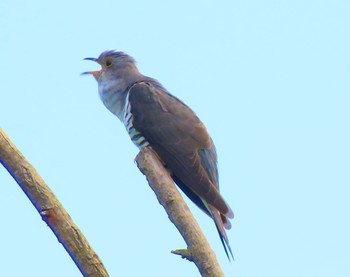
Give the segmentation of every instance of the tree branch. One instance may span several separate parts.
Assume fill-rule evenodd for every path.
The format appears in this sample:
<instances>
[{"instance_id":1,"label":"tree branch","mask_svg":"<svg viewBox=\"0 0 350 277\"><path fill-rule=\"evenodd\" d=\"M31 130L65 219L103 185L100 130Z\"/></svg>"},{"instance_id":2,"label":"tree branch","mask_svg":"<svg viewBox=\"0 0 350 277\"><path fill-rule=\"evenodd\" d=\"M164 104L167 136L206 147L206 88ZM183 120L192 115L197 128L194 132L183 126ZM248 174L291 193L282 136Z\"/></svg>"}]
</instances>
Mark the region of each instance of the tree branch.
<instances>
[{"instance_id":1,"label":"tree branch","mask_svg":"<svg viewBox=\"0 0 350 277\"><path fill-rule=\"evenodd\" d=\"M16 181L35 207L43 219L55 234L58 240L64 247L75 263L83 275L89 277L106 277L108 275L102 263L85 238L49 188L35 170L6 136L4 132L0 128L0 163L3 165Z\"/></svg>"},{"instance_id":2,"label":"tree branch","mask_svg":"<svg viewBox=\"0 0 350 277\"><path fill-rule=\"evenodd\" d=\"M187 249L183 249L172 251L172 253L177 254L195 263L202 276L207 277L219 277L224 276L214 254L207 241L180 194L177 190L171 177L158 158L157 155L151 148L147 147L142 149L135 159L140 170L146 177L150 186L157 196L159 203L163 206L167 213L169 218L179 231L187 244Z\"/></svg>"},{"instance_id":3,"label":"tree branch","mask_svg":"<svg viewBox=\"0 0 350 277\"><path fill-rule=\"evenodd\" d=\"M0 128L0 162L13 177L38 211L42 218L55 234L58 240L64 247L84 276L104 277L109 276L102 263L85 238L49 188L35 170L6 136L4 132ZM220 277L224 276L214 254L196 222L175 186L169 174L163 166L157 156L151 148L145 148L136 156L136 161L140 170L146 177L150 186L157 196L158 200L167 212L169 218L180 232L187 245L187 249L180 249L171 252L194 262L202 276L207 277Z\"/></svg>"}]
</instances>

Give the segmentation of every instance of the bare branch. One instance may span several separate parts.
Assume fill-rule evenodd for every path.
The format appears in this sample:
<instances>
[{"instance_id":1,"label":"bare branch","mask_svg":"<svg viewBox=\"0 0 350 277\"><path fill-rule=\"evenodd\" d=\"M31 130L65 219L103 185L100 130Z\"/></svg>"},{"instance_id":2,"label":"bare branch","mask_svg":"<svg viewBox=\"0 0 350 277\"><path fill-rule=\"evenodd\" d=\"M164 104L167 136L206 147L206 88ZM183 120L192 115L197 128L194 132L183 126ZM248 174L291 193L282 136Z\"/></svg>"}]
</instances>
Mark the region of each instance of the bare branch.
<instances>
[{"instance_id":1,"label":"bare branch","mask_svg":"<svg viewBox=\"0 0 350 277\"><path fill-rule=\"evenodd\" d=\"M58 240L64 247L71 257L83 275L89 277L106 277L108 274L103 266L97 255L88 243L83 235L67 213L49 188L35 170L17 149L7 137L4 132L0 128L0 163L3 165L16 181L35 207L43 219L55 234Z\"/></svg>"},{"instance_id":2,"label":"bare branch","mask_svg":"<svg viewBox=\"0 0 350 277\"><path fill-rule=\"evenodd\" d=\"M35 170L17 149L7 137L4 132L0 129L0 162L8 171L13 177L38 211L42 218L48 225L62 244L77 266L83 275L89 277L109 276L97 255L92 249L83 235L71 219L49 188ZM159 202L165 209L170 219L182 235L187 245L187 249L181 249L172 251L172 253L179 255L195 263L201 275L205 277L211 276L219 277L224 276L214 254L196 222L175 186L169 174L163 166L154 152L149 148L145 148L136 156L136 161L141 172L146 175L148 181L150 186L156 194Z\"/></svg>"},{"instance_id":3,"label":"bare branch","mask_svg":"<svg viewBox=\"0 0 350 277\"><path fill-rule=\"evenodd\" d=\"M177 190L167 170L165 169L155 153L151 148L146 147L142 149L135 159L140 170L146 177L150 186L157 196L159 203L163 206L167 213L169 218L179 231L187 244L187 249L183 249L172 251L172 253L180 255L184 258L194 262L199 270L202 276L207 277L218 277L224 276L214 254L207 241L180 194Z\"/></svg>"}]
</instances>

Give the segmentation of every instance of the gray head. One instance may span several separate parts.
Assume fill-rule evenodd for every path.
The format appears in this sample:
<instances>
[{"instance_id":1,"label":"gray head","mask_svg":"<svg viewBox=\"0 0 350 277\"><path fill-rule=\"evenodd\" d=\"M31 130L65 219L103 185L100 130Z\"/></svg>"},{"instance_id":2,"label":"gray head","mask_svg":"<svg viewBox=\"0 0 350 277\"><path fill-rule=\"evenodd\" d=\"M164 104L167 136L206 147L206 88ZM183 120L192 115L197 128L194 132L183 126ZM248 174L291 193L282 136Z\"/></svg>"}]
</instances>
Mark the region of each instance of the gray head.
<instances>
[{"instance_id":1,"label":"gray head","mask_svg":"<svg viewBox=\"0 0 350 277\"><path fill-rule=\"evenodd\" d=\"M97 58L87 58L84 60L91 60L101 65L101 69L96 71L83 72L82 74L92 74L98 83L98 90L100 98L106 107L121 120L123 120L125 103L128 89L134 83L144 80L144 76L140 74L136 66L133 58L122 52L112 51L105 51Z\"/></svg>"},{"instance_id":2,"label":"gray head","mask_svg":"<svg viewBox=\"0 0 350 277\"><path fill-rule=\"evenodd\" d=\"M131 57L123 52L120 52L111 50L103 52L98 58L85 58L85 60L90 60L96 62L101 65L101 69L96 71L92 71L81 73L84 74L89 74L93 75L96 80L99 84L110 81L116 81L117 79L121 79L128 83L133 82L139 80L142 75L139 72L135 64L135 60Z\"/></svg>"}]
</instances>

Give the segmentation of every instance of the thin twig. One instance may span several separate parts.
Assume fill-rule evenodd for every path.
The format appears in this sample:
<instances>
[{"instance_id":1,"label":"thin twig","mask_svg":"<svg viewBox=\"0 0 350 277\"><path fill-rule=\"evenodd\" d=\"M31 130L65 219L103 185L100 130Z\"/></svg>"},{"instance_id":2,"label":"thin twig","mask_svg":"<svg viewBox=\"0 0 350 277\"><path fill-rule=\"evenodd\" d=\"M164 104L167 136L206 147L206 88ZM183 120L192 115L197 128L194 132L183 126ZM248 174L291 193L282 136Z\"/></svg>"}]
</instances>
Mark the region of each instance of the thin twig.
<instances>
[{"instance_id":1,"label":"thin twig","mask_svg":"<svg viewBox=\"0 0 350 277\"><path fill-rule=\"evenodd\" d=\"M43 219L55 234L58 240L64 247L75 263L83 275L89 277L106 277L108 274L102 263L85 238L49 188L31 165L23 156L0 128L0 163L3 165L16 181L35 207Z\"/></svg>"},{"instance_id":2,"label":"thin twig","mask_svg":"<svg viewBox=\"0 0 350 277\"><path fill-rule=\"evenodd\" d=\"M157 156L151 148L146 147L142 149L135 159L140 170L146 177L150 186L157 196L159 203L163 206L167 213L169 218L179 231L187 244L187 249L183 249L172 251L172 253L177 254L195 263L202 276L207 277L220 277L224 276L214 254L207 241L180 194L177 190L168 172L163 166Z\"/></svg>"}]
</instances>

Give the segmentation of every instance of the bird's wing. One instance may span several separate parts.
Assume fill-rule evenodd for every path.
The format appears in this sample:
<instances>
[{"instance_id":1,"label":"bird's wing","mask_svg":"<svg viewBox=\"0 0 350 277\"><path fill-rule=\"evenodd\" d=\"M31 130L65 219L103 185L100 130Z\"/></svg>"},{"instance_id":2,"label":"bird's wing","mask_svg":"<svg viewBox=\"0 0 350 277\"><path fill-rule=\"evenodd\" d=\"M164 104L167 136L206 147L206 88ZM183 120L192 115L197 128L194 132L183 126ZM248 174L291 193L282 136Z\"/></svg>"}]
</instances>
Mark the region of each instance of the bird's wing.
<instances>
[{"instance_id":1,"label":"bird's wing","mask_svg":"<svg viewBox=\"0 0 350 277\"><path fill-rule=\"evenodd\" d=\"M216 159L215 147L204 126L192 110L179 100L166 92L160 85L149 82L140 82L133 85L129 91L129 101L131 114L133 115L133 125L136 130L142 134L150 145L157 153L175 178L190 192L189 194L195 196L194 202L198 205L198 200L203 200L225 217L233 217L232 211L220 194L218 189Z\"/></svg>"}]
</instances>

